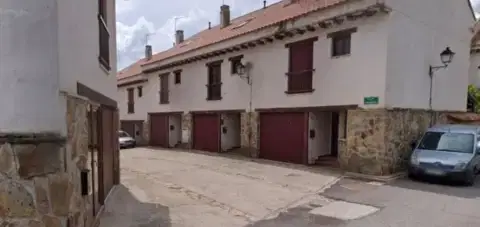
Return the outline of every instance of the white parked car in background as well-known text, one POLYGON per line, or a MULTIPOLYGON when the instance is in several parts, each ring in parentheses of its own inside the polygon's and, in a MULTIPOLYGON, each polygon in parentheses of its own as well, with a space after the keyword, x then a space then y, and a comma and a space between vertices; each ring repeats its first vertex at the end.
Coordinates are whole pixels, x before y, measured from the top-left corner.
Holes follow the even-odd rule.
POLYGON ((123 131, 119 131, 118 133, 118 137, 119 141, 120 149, 127 148, 132 148, 136 147, 136 142, 134 138, 130 136, 127 132, 123 131))

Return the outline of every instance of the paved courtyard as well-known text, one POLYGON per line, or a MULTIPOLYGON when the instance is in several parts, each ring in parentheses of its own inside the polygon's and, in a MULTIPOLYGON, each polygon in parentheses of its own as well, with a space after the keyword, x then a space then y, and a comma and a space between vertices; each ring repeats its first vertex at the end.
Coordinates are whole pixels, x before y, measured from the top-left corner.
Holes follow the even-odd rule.
POLYGON ((389 184, 384 184, 355 180, 343 177, 337 173, 322 169, 228 156, 147 148, 121 150, 122 185, 116 188, 110 197, 99 227, 190 227, 215 226, 285 227, 289 226, 304 227, 316 226, 349 227, 415 227, 480 226, 480 181, 475 188, 399 180, 389 184))

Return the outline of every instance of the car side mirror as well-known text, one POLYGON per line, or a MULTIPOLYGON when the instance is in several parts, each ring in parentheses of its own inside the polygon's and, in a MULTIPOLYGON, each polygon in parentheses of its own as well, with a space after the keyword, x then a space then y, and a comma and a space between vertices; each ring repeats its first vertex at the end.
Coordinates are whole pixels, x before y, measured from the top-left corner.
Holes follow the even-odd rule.
POLYGON ((417 141, 412 141, 410 144, 411 150, 414 150, 417 146, 417 141))
POLYGON ((477 141, 476 148, 476 153, 479 154, 480 154, 480 140, 478 143, 477 141))

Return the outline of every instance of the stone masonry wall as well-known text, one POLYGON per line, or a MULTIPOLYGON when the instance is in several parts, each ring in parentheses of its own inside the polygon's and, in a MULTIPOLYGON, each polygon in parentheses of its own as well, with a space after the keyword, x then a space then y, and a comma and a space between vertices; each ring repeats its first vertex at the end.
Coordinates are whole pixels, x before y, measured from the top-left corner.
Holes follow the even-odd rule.
POLYGON ((249 153, 251 157, 257 158, 259 155, 259 116, 258 112, 242 112, 240 117, 241 125, 241 131, 240 129, 241 137, 241 149, 245 149, 249 153))
POLYGON ((150 116, 148 116, 147 120, 143 122, 143 129, 142 131, 143 135, 142 135, 145 145, 148 145, 150 142, 150 116))
POLYGON ((187 149, 191 149, 193 145, 192 136, 192 129, 193 121, 192 114, 190 113, 183 113, 182 116, 182 141, 180 147, 187 149))
POLYGON ((88 226, 92 223, 91 214, 91 202, 88 197, 82 197, 80 190, 80 170, 88 168, 87 162, 88 158, 88 129, 87 112, 88 104, 85 100, 67 97, 67 110, 68 134, 66 139, 56 134, 12 134, 0 135, 0 226, 17 227, 73 227, 88 226))
MULTIPOLYGON (((410 143, 415 140, 419 139, 422 134, 430 125, 432 115, 429 111, 423 110, 387 110, 383 109, 369 110, 361 110, 349 110, 347 118, 347 140, 344 149, 340 149, 339 158, 341 167, 347 171, 372 175, 389 175, 404 170, 409 156, 411 152, 410 143)), ((444 113, 433 113, 434 123, 446 123, 446 118, 444 113)))

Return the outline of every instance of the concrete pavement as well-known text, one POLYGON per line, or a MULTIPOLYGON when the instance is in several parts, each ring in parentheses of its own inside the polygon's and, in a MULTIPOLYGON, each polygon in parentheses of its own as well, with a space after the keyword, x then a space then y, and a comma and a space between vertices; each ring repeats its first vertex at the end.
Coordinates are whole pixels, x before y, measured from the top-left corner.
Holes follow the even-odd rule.
MULTIPOLYGON (((473 187, 466 187, 458 185, 451 185, 440 182, 420 182, 403 179, 398 180, 389 184, 382 184, 344 178, 318 195, 333 202, 340 201, 353 204, 360 204, 372 208, 377 208, 377 211, 355 220, 328 217, 312 214, 312 204, 308 203, 292 208, 273 219, 257 222, 250 227, 278 227, 297 226, 306 227, 321 226, 344 227, 475 227, 480 226, 480 181, 473 187)), ((348 209, 338 210, 332 216, 337 215, 341 216, 350 211, 348 209)))
POLYGON ((280 212, 305 198, 316 195, 335 182, 340 177, 338 174, 312 170, 301 166, 282 164, 267 161, 260 163, 251 161, 245 158, 224 157, 216 155, 157 149, 141 148, 121 150, 122 185, 112 194, 101 221, 100 227, 161 226, 206 226, 210 227, 219 226, 244 226, 271 217, 275 217, 280 212))
POLYGON ((342 177, 338 174, 324 170, 293 165, 228 156, 144 148, 121 150, 122 185, 116 189, 109 200, 104 215, 101 220, 101 227, 117 227, 198 226, 221 227, 225 226, 274 227, 306 227, 321 226, 344 227, 457 227, 480 226, 480 181, 474 187, 418 182, 403 179, 387 184, 357 180, 342 177))

